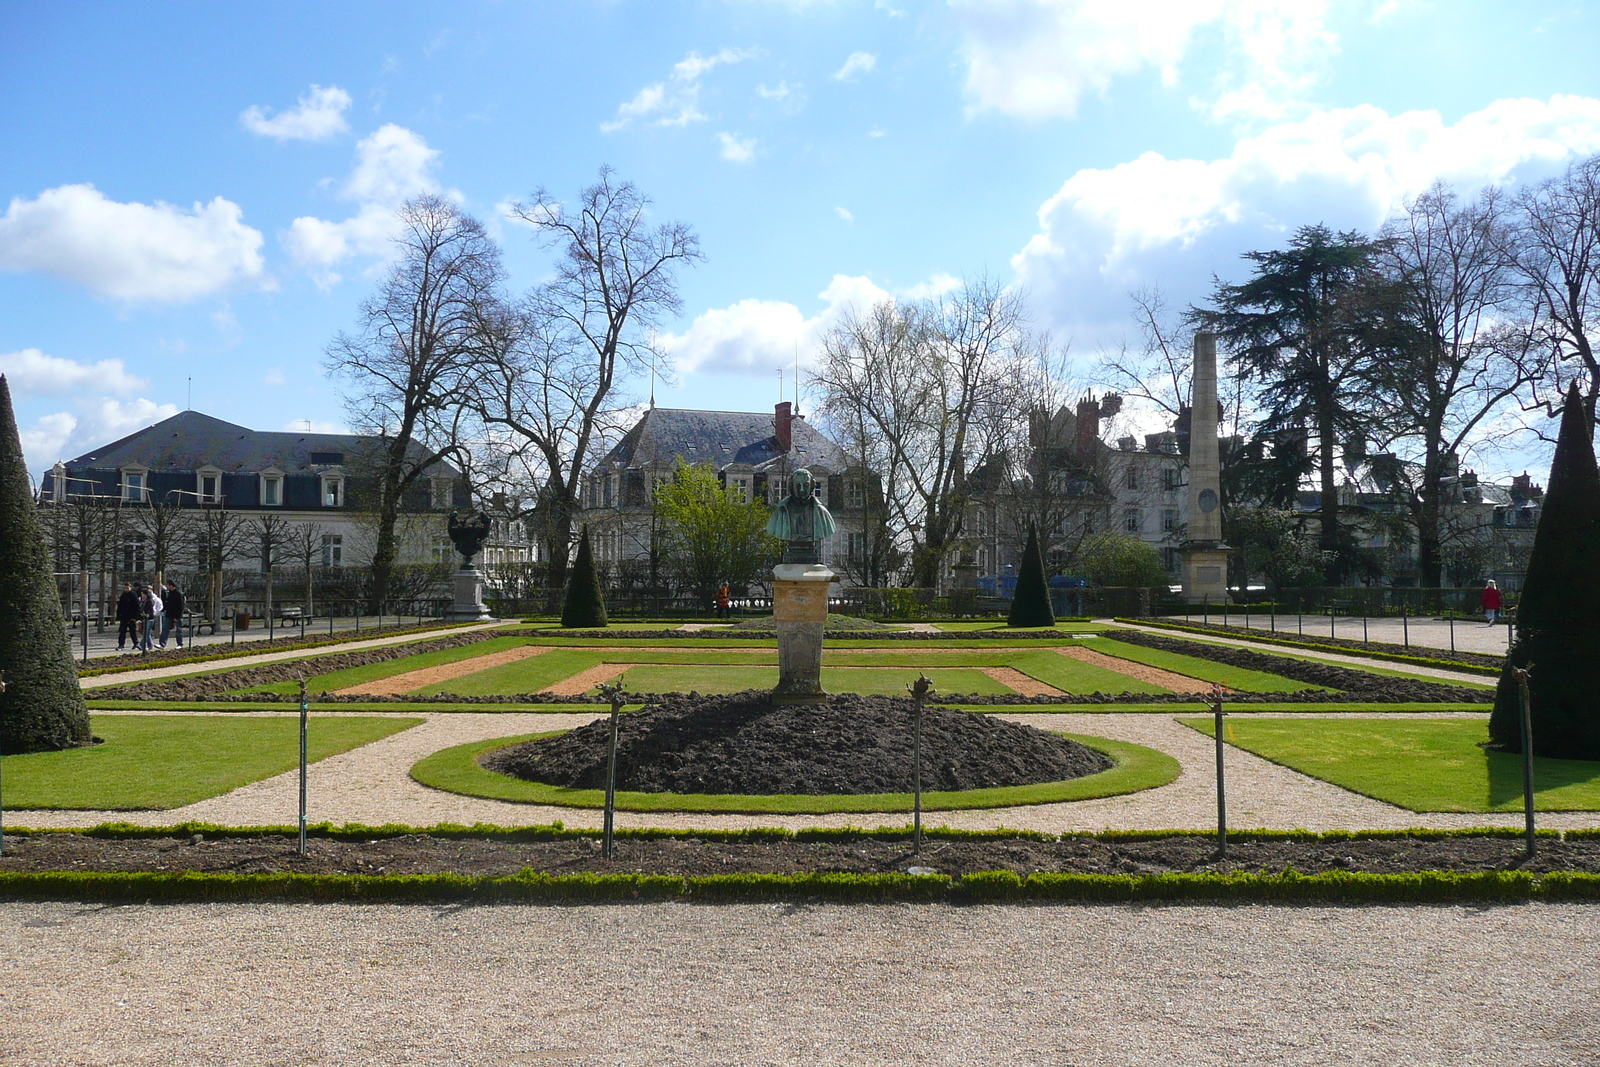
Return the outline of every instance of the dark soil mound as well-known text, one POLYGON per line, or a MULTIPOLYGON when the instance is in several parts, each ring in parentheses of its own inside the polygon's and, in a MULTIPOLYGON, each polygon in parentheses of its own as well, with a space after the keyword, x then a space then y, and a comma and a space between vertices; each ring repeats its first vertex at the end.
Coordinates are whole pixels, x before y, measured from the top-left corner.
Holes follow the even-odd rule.
MULTIPOLYGON (((621 791, 756 794, 857 794, 905 792, 912 790, 913 712, 910 699, 880 696, 836 695, 819 705, 775 705, 767 692, 753 690, 725 696, 689 697, 651 705, 619 719, 617 785, 621 791)), ((1026 725, 930 706, 925 709, 922 750, 922 783, 924 790, 958 790, 1062 781, 1111 768, 1111 759, 1074 741, 1026 725)), ((528 742, 490 753, 481 762, 488 769, 527 780, 580 788, 604 788, 608 751, 609 721, 601 719, 555 738, 528 742)))

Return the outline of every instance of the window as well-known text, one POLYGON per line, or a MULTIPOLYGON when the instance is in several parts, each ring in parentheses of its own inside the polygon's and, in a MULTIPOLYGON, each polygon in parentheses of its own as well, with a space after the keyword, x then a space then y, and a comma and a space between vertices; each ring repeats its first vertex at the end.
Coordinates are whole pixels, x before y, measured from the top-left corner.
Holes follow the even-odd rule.
POLYGON ((1162 509, 1162 532, 1174 532, 1178 527, 1178 513, 1176 509, 1162 509))
POLYGON ((1130 508, 1125 511, 1124 522, 1126 531, 1136 533, 1141 531, 1143 526, 1142 512, 1136 508, 1130 508))
POLYGON ((327 567, 333 567, 342 566, 342 535, 334 534, 324 534, 321 539, 322 551, 322 566, 327 567))
POLYGON ((453 504, 453 484, 451 479, 442 477, 431 479, 431 507, 438 509, 450 508, 453 504))
POLYGON ((146 476, 144 472, 125 471, 124 475, 122 497, 125 502, 142 503, 146 501, 146 476))
POLYGON ((321 479, 322 489, 321 498, 324 507, 341 507, 344 503, 344 479, 342 475, 336 475, 324 474, 321 479))
POLYGON ((1182 473, 1181 469, 1175 467, 1163 468, 1163 489, 1170 491, 1183 488, 1182 473))
POLYGON ((1137 469, 1131 467, 1127 469, 1125 476, 1125 489, 1132 491, 1138 491, 1139 487, 1139 473, 1137 469))
POLYGON ((789 494, 788 480, 787 476, 773 474, 768 476, 767 485, 767 503, 771 506, 782 502, 789 494))
POLYGON ((199 504, 218 504, 222 502, 221 495, 221 477, 219 471, 202 469, 197 475, 197 489, 199 504))
POLYGON ((1178 549, 1168 547, 1161 549, 1162 561, 1164 570, 1169 573, 1175 573, 1180 570, 1181 560, 1178 549))
POLYGON ((432 549, 432 558, 434 563, 451 563, 456 562, 456 554, 453 543, 448 536, 438 536, 434 538, 432 549))
POLYGON ((845 537, 845 550, 847 559, 853 561, 860 561, 865 555, 865 534, 858 532, 846 532, 845 537))
POLYGON ((260 479, 260 504, 264 506, 281 506, 283 499, 283 481, 282 476, 273 474, 261 474, 260 479))
POLYGON ((862 509, 865 505, 864 479, 858 476, 847 478, 845 485, 845 507, 855 509, 862 509))
POLYGON ((145 541, 143 537, 136 535, 124 543, 122 547, 122 571, 126 573, 136 573, 145 571, 145 541))
POLYGON ((729 485, 735 500, 741 504, 749 504, 751 500, 751 477, 747 475, 735 475, 730 478, 729 485))

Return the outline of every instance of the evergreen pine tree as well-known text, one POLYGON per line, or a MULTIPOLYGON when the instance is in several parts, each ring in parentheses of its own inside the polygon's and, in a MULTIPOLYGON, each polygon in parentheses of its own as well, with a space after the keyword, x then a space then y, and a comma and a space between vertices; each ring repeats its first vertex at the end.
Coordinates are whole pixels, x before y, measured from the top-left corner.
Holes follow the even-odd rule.
POLYGON ((586 527, 582 533, 575 562, 570 573, 562 615, 562 627, 572 629, 603 628, 608 624, 603 591, 593 559, 588 531, 586 527))
POLYGON ((1491 739, 1506 750, 1521 752, 1519 689, 1510 669, 1533 664, 1530 680, 1531 733, 1536 756, 1600 761, 1600 710, 1594 678, 1596 652, 1600 650, 1600 475, 1591 438, 1591 423, 1576 383, 1567 396, 1558 441, 1517 612, 1517 637, 1500 680, 1490 724, 1491 739))
POLYGON ((1031 527, 1019 569, 1017 583, 1008 620, 1008 627, 1050 627, 1056 625, 1039 542, 1035 528, 1031 527))
POLYGON ((7 754, 58 750, 90 744, 91 738, 87 712, 67 635, 51 564, 22 452, 8 384, 0 375, 0 588, 6 591, 6 609, 0 612, 0 671, 4 671, 5 691, 0 697, 0 750, 7 754))

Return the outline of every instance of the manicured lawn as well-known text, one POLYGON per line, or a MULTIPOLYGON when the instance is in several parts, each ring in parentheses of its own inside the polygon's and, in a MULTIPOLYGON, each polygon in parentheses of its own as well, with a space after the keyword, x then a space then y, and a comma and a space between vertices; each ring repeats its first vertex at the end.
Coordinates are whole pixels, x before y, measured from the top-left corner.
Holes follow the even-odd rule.
MULTIPOLYGON (((627 688, 631 691, 650 693, 671 692, 729 693, 752 689, 772 689, 778 682, 777 666, 695 665, 630 665, 625 672, 627 688)), ((923 670, 907 668, 832 668, 823 666, 821 680, 825 690, 832 693, 884 694, 903 695, 919 673, 927 673, 939 691, 949 693, 1004 694, 1014 691, 978 670, 929 668, 923 670)))
POLYGON ((1274 674, 1230 666, 1202 658, 1152 649, 1116 641, 1109 635, 1093 645, 1094 651, 1206 681, 1219 683, 1228 688, 1243 692, 1293 692, 1326 688, 1296 681, 1274 674))
MULTIPOLYGON (((62 752, 15 755, 3 757, 3 799, 6 809, 130 810, 171 808, 193 803, 295 768, 299 757, 297 716, 223 715, 126 716, 99 714, 91 716, 92 731, 106 743, 62 752)), ((419 718, 326 717, 313 717, 308 728, 308 756, 313 762, 369 743, 425 721, 419 718)))
MULTIPOLYGON (((1521 755, 1484 751, 1479 744, 1488 740, 1486 716, 1472 719, 1232 718, 1225 721, 1225 739, 1237 746, 1312 777, 1417 812, 1469 812, 1520 811, 1522 806, 1521 755)), ((1545 759, 1534 760, 1535 802, 1539 811, 1600 810, 1600 762, 1545 759)), ((1209 717, 1180 720, 1211 737, 1212 721, 1209 717)))
MULTIPOLYGON (((350 686, 420 669, 463 661, 485 655, 527 645, 528 639, 525 635, 489 639, 478 643, 393 659, 360 667, 308 676, 308 691, 312 693, 334 691, 350 686)), ((255 687, 241 692, 297 693, 299 684, 291 681, 255 687)), ((315 660, 305 664, 308 672, 316 668, 315 660)))
MULTIPOLYGON (((1109 771, 1063 782, 954 792, 926 792, 923 797, 925 810, 954 810, 1005 807, 1077 800, 1128 793, 1163 785, 1178 777, 1179 762, 1152 748, 1103 738, 1063 734, 1110 756, 1117 764, 1109 771)), ((451 792, 508 801, 585 808, 603 808, 604 791, 566 788, 530 782, 485 770, 476 760, 490 750, 554 733, 542 733, 474 742, 440 751, 415 764, 410 775, 423 785, 451 792)), ((618 792, 615 799, 619 810, 644 812, 677 811, 778 814, 799 813, 901 812, 913 809, 911 793, 844 795, 761 795, 618 792)))
MULTIPOLYGON (((976 620, 945 621, 933 623, 940 631, 954 633, 1010 629, 1004 620, 976 620)), ((1069 633, 1099 632, 1108 628, 1106 624, 1090 622, 1058 622, 1053 629, 1058 632, 1069 633)), ((1014 632, 1025 633, 1048 632, 1049 628, 1019 628, 1014 632)))
POLYGON ((1104 692, 1109 693, 1167 693, 1164 687, 1063 655, 1051 649, 1035 649, 1014 654, 1009 661, 1012 666, 1033 678, 1069 693, 1104 692))

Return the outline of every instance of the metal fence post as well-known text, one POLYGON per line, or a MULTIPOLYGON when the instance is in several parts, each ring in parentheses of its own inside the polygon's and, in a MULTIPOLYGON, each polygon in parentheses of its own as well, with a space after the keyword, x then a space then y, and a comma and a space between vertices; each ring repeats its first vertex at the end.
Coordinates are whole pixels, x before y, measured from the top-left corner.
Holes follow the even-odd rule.
POLYGON ((599 686, 600 694, 608 698, 611 708, 609 730, 609 748, 603 823, 603 855, 607 860, 614 857, 614 825, 616 778, 616 763, 618 736, 618 719, 625 679, 620 677, 617 684, 599 686))
POLYGON ((307 780, 308 748, 307 743, 309 703, 305 678, 302 673, 299 677, 300 712, 299 733, 299 770, 298 853, 304 857, 307 853, 307 780))
POLYGON ((919 678, 907 687, 913 697, 914 736, 913 777, 914 794, 913 853, 920 855, 922 847, 922 806, 921 761, 920 756, 925 696, 934 689, 931 680, 919 672, 919 678))
POLYGON ((1531 663, 1525 668, 1513 668, 1513 674, 1518 684, 1521 719, 1521 741, 1522 753, 1525 818, 1525 846, 1527 858, 1534 857, 1536 849, 1532 743, 1531 730, 1531 699, 1529 685, 1529 677, 1535 665, 1531 663))
POLYGON ((1409 649, 1408 607, 1403 595, 1401 604, 1402 612, 1403 640, 1405 648, 1409 649))
POLYGON ((1217 792, 1217 847, 1219 857, 1226 857, 1227 846, 1223 724, 1222 687, 1214 682, 1208 700, 1214 715, 1215 752, 1217 792))

